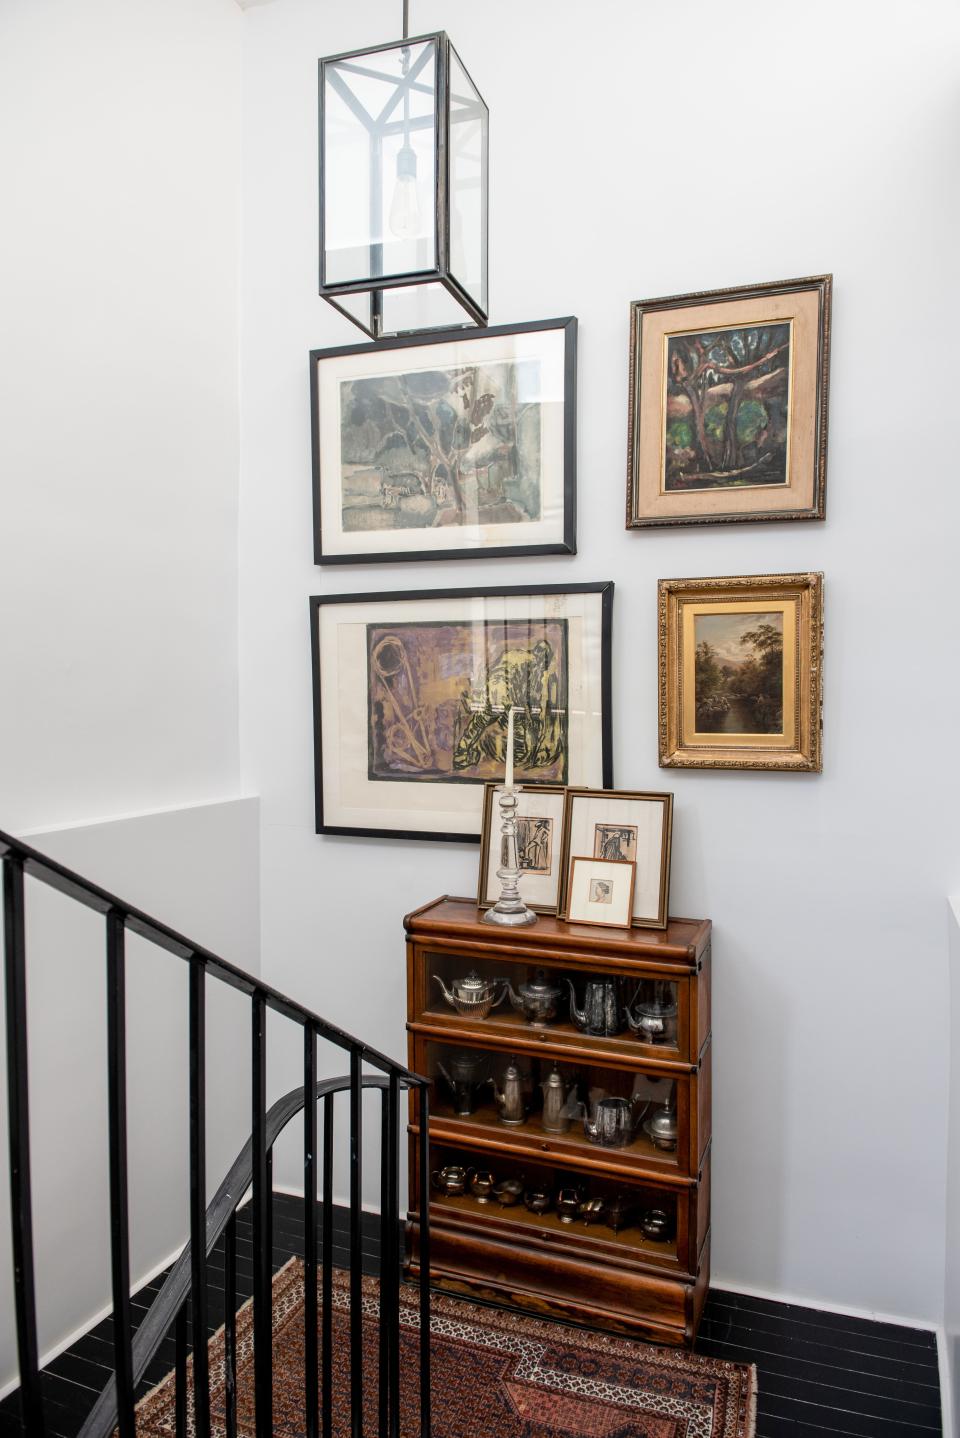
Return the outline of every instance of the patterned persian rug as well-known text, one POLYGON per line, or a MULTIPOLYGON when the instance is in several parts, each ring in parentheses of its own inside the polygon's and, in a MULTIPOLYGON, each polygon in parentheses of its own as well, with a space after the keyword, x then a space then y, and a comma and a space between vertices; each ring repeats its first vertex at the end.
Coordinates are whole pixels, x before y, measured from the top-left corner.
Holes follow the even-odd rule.
MULTIPOLYGON (((552 1323, 434 1295, 431 1315, 433 1428, 434 1438, 753 1438, 755 1429, 756 1369, 552 1323)), ((303 1438, 303 1267, 293 1259, 274 1278, 274 1438, 303 1438)), ((418 1304, 415 1286, 401 1285, 401 1438, 419 1438, 418 1304)), ((333 1430, 337 1438, 350 1434, 349 1311, 348 1275, 338 1270, 334 1278, 334 1369, 333 1430)), ((237 1319, 237 1438, 254 1435, 252 1307, 247 1303, 237 1319)), ((378 1411, 377 1281, 364 1278, 365 1436, 376 1438, 378 1411)), ((137 1433, 144 1438, 171 1438, 175 1433, 175 1382, 173 1373, 137 1405, 137 1433)), ((224 1436, 223 1330, 210 1343, 211 1418, 214 1438, 224 1436)), ((188 1396, 188 1432, 192 1432, 192 1395, 188 1396)))

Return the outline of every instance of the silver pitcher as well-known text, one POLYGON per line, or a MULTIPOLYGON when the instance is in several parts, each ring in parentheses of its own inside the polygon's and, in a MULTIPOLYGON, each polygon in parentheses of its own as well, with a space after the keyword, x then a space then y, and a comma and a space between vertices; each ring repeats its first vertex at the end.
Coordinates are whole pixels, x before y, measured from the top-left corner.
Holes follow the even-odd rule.
POLYGON ((483 1020, 505 998, 508 986, 505 980, 499 979, 490 980, 482 979, 475 971, 462 978, 453 980, 449 988, 438 974, 432 976, 440 986, 444 999, 461 1016, 483 1020))
POLYGON ((559 985, 551 983, 543 969, 539 969, 532 980, 519 985, 516 992, 508 980, 506 990, 514 1009, 522 1013, 526 1021, 535 1027, 543 1027, 556 1017, 562 990, 559 985))
POLYGON ((487 1055, 473 1053, 466 1051, 455 1051, 448 1056, 449 1070, 441 1059, 436 1066, 452 1092, 455 1110, 458 1116, 464 1117, 472 1115, 476 1088, 486 1081, 487 1055))
POLYGON ((610 1036, 619 1033, 624 1026, 624 1016, 617 979, 591 980, 586 984, 583 1008, 577 1007, 575 987, 568 977, 567 982, 570 992, 570 1018, 580 1032, 602 1036, 610 1036))
POLYGON ((492 1085, 494 1098, 501 1122, 509 1126, 520 1126, 526 1121, 526 1106, 522 1073, 515 1059, 511 1059, 504 1073, 502 1090, 498 1085, 495 1075, 487 1081, 492 1085))
POLYGON ((584 1112, 583 1121, 585 1135, 591 1141, 605 1147, 619 1147, 628 1144, 634 1136, 635 1120, 633 1105, 627 1098, 606 1096, 593 1101, 592 1116, 584 1112))
POLYGON ((576 1084, 568 1086, 555 1063, 549 1074, 540 1084, 543 1095, 543 1107, 541 1119, 541 1127, 545 1132, 559 1135, 567 1132, 578 1107, 575 1102, 576 1084))

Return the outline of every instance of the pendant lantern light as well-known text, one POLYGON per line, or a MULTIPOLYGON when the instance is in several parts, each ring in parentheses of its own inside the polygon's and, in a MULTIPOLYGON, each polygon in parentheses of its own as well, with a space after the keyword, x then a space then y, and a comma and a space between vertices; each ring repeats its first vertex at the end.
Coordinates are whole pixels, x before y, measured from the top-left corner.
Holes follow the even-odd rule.
POLYGON ((403 6, 403 38, 399 41, 320 59, 320 294, 374 339, 443 328, 486 324, 488 259, 488 109, 444 31, 410 38, 407 0, 403 6))

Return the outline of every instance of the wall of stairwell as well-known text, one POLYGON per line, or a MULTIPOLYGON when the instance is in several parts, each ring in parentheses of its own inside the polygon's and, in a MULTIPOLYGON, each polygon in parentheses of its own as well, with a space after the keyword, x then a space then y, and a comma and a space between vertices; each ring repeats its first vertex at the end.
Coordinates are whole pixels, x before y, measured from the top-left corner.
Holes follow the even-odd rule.
MULTIPOLYGON (((232 0, 5 0, 0 6, 0 171, 3 175, 0 284, 0 824, 251 969, 259 963, 257 802, 232 802, 240 792, 237 669, 239 117, 241 12, 232 0)), ((28 882, 32 1119, 40 1345, 47 1353, 109 1302, 102 920, 28 882)), ((186 1233, 186 975, 176 960, 129 941, 132 1261, 138 1278, 180 1245, 186 1233)), ((246 1013, 238 996, 211 996, 209 1070, 211 1090, 210 1177, 215 1181, 247 1132, 246 1013)), ((7 1184, 0 1185, 0 1389, 15 1373, 7 1184)))

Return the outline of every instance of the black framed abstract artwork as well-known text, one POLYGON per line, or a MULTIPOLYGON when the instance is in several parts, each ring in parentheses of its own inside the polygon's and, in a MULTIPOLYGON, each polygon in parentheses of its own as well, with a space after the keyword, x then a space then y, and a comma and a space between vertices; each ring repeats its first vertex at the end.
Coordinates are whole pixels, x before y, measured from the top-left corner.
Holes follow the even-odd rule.
POLYGON ((575 552, 576 454, 576 318, 567 318, 468 331, 454 330, 310 352, 315 563, 322 564, 543 554, 575 552))
POLYGON ((485 783, 504 778, 509 710, 514 709, 514 765, 517 784, 609 787, 611 782, 610 651, 613 587, 612 582, 563 586, 520 586, 315 596, 310 600, 313 677, 317 832, 479 842, 485 783))

